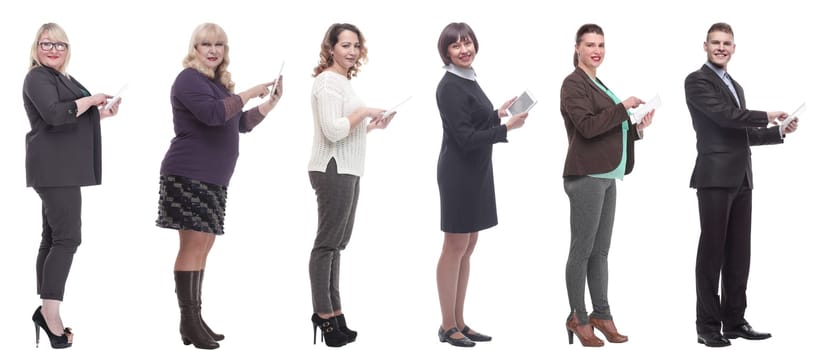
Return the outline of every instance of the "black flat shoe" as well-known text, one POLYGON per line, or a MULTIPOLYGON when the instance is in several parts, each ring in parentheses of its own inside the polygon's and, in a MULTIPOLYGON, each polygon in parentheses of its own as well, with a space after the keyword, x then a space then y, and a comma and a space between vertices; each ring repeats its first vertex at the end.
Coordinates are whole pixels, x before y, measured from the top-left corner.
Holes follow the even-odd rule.
POLYGON ((470 333, 471 329, 469 327, 465 325, 465 326, 461 331, 461 333, 469 339, 475 342, 487 342, 492 340, 492 337, 481 333, 470 333))
POLYGON ((56 349, 72 347, 72 344, 68 340, 68 335, 72 335, 70 327, 65 328, 64 333, 59 336, 52 333, 49 329, 45 319, 41 312, 41 307, 38 307, 35 311, 32 317, 32 321, 34 322, 36 331, 36 347, 39 347, 40 333, 40 329, 42 328, 49 338, 51 347, 56 349))
POLYGON ((698 338, 697 340, 699 344, 703 344, 708 347, 723 347, 730 346, 731 342, 719 333, 715 333, 713 334, 698 334, 698 338))
POLYGON ((744 324, 734 329, 726 331, 723 331, 723 336, 729 339, 742 338, 752 340, 763 340, 772 337, 772 334, 767 333, 757 332, 748 324, 744 324))
POLYGON ((438 334, 440 342, 446 342, 453 346, 464 347, 472 347, 477 344, 465 336, 459 339, 452 338, 451 336, 456 333, 460 333, 458 329, 454 327, 446 331, 443 330, 440 326, 438 334))

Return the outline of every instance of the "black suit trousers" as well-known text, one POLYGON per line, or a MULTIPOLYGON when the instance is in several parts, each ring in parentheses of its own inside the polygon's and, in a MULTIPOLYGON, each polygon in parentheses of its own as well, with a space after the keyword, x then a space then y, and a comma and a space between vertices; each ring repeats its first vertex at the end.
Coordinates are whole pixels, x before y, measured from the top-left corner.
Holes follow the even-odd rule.
POLYGON ((42 299, 63 301, 66 283, 76 250, 81 243, 81 188, 76 186, 68 187, 38 187, 34 188, 42 200, 42 234, 36 262, 37 292, 42 299))
POLYGON ((750 265, 751 233, 752 190, 746 185, 739 188, 701 188, 697 190, 701 231, 698 248, 696 266, 697 316, 696 325, 699 334, 719 333, 722 327, 726 330, 735 328, 746 323, 744 315, 747 304, 746 291, 750 265), (722 296, 718 297, 719 279, 721 283, 722 296))

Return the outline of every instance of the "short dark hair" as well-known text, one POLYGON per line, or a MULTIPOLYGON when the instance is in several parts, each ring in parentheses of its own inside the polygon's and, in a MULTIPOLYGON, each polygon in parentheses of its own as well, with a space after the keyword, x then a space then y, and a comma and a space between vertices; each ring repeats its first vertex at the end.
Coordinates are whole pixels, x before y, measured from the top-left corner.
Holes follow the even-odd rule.
POLYGON ((714 23, 709 29, 707 33, 707 37, 706 40, 708 41, 709 37, 709 33, 710 34, 717 31, 726 33, 730 35, 734 36, 734 34, 732 28, 729 24, 722 22, 717 22, 719 23, 714 23))
POLYGON ((451 44, 463 38, 469 38, 473 43, 477 54, 479 50, 479 45, 476 37, 473 31, 469 25, 463 22, 455 22, 447 25, 442 31, 439 37, 438 44, 438 50, 442 60, 445 65, 449 65, 451 61, 448 53, 448 49, 451 44))
MULTIPOLYGON (((605 36, 602 29, 599 25, 588 23, 590 24, 585 24, 581 26, 578 30, 576 34, 575 40, 575 44, 578 45, 582 40, 583 35, 590 33, 596 34, 605 36)), ((573 63, 574 67, 578 67, 578 56, 576 52, 574 52, 573 57, 573 63)))

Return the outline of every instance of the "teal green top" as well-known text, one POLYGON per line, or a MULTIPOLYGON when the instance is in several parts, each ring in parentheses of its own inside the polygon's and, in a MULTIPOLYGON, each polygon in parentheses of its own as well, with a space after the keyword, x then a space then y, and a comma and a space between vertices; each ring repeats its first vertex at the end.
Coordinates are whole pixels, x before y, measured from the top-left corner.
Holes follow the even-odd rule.
MULTIPOLYGON (((595 174, 588 175, 597 178, 616 179, 623 179, 625 172, 625 168, 627 156, 627 139, 629 126, 626 120, 622 124, 622 156, 620 162, 616 168, 607 173, 595 174)), ((596 80, 592 79, 595 84, 613 100, 615 104, 622 102, 616 95, 596 80)))

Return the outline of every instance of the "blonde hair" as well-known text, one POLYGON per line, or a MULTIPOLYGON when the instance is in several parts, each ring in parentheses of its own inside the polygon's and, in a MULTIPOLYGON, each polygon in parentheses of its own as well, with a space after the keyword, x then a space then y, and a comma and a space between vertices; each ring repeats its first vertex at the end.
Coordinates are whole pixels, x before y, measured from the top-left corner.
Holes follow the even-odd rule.
POLYGON ((332 51, 337 43, 339 35, 344 31, 352 31, 357 35, 360 46, 360 52, 353 66, 349 68, 346 77, 349 79, 357 75, 362 65, 368 61, 368 50, 365 44, 366 41, 361 31, 355 25, 347 23, 334 23, 328 29, 325 34, 320 46, 319 61, 311 77, 315 77, 334 64, 332 55, 332 51))
POLYGON ((32 44, 30 54, 30 64, 29 68, 30 70, 34 68, 43 66, 42 62, 40 62, 38 58, 39 42, 43 34, 47 34, 51 40, 58 42, 62 42, 67 44, 67 47, 65 51, 65 59, 61 67, 57 68, 61 73, 66 74, 67 66, 68 66, 71 54, 71 47, 68 43, 68 38, 64 30, 58 25, 54 23, 44 23, 39 29, 32 44))
POLYGON ((193 31, 189 45, 188 53, 182 61, 184 68, 191 68, 195 69, 212 80, 218 77, 221 84, 232 93, 234 92, 235 83, 231 80, 231 73, 226 69, 230 63, 229 56, 229 46, 227 42, 227 36, 225 32, 219 25, 212 23, 203 23, 196 27, 193 31), (198 45, 204 41, 219 42, 224 43, 224 54, 222 63, 214 70, 204 66, 198 58, 199 54, 197 50, 198 45))

